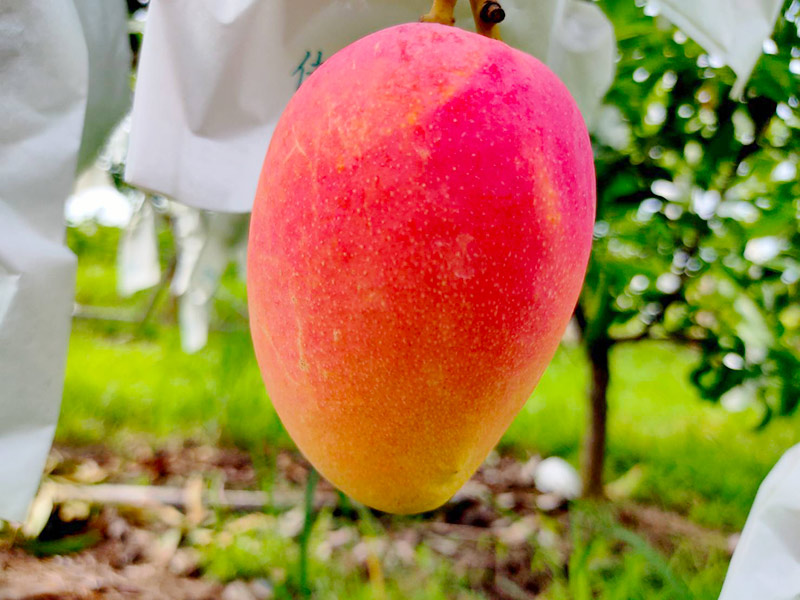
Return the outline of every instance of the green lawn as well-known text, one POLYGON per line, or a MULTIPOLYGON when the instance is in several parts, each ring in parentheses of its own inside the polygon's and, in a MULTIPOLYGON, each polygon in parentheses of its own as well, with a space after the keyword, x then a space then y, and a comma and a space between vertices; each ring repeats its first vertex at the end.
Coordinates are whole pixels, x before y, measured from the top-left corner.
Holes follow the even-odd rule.
MULTIPOLYGON (((178 435, 254 449, 292 446, 263 389, 244 320, 229 304, 243 301, 243 287, 232 272, 226 274, 226 300, 216 302, 215 319, 219 329, 211 334, 208 346, 193 356, 183 353, 169 300, 161 303, 152 323, 144 327, 76 319, 71 338, 63 406, 56 439, 63 443, 123 443, 129 434, 149 436, 155 442, 178 435)), ((680 512, 699 524, 729 532, 741 529, 760 481, 787 448, 800 440, 799 418, 776 420, 760 432, 753 429, 759 418, 754 410, 735 414, 700 400, 687 379, 695 357, 688 349, 656 343, 639 343, 618 347, 613 353, 607 481, 612 481, 635 468, 630 498, 680 512)), ((627 540, 630 549, 609 568, 610 549, 615 542, 606 535, 574 540, 572 561, 578 561, 568 581, 555 578, 547 598, 678 598, 689 588, 694 598, 716 598, 729 559, 722 553, 698 558, 689 544, 676 551, 664 568, 676 571, 688 587, 679 592, 663 583, 649 589, 641 580, 646 571, 660 568, 651 551, 627 540)), ((534 394, 502 440, 501 451, 524 456, 535 454, 563 456, 577 465, 586 404, 587 365, 580 348, 561 347, 534 394)), ((69 242, 80 255, 78 301, 84 304, 121 307, 133 313, 147 305, 148 291, 125 301, 113 290, 117 231, 102 229, 70 230, 69 242)), ((234 546, 209 558, 208 572, 225 574, 250 567, 238 565, 234 546)), ((419 597, 454 597, 446 587, 419 597)), ((408 597, 409 590, 397 589, 398 597, 408 597)))

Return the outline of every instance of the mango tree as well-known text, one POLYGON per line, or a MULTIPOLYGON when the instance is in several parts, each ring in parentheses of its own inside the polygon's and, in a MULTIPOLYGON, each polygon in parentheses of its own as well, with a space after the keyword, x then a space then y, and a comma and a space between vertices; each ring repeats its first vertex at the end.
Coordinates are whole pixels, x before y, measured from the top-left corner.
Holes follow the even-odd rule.
POLYGON ((576 316, 591 369, 589 421, 584 451, 585 494, 601 496, 610 377, 609 356, 614 345, 651 339, 666 340, 699 348, 700 359, 690 378, 705 399, 735 403, 759 402, 765 424, 772 415, 793 413, 800 400, 800 305, 797 295, 800 265, 798 160, 800 156, 798 93, 800 89, 800 2, 787 2, 741 100, 731 98, 734 73, 661 18, 647 17, 628 0, 604 0, 600 5, 614 21, 619 44, 618 71, 595 140, 598 187, 598 213, 592 258, 576 316))

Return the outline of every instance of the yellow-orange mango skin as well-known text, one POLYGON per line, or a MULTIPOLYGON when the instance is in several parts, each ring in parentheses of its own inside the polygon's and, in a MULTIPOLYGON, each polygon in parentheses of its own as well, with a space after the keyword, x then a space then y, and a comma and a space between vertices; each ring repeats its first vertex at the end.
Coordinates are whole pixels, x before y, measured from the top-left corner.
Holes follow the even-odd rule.
POLYGON ((248 290, 254 346, 268 393, 289 434, 320 473, 353 498, 380 510, 396 513, 418 513, 440 506, 473 474, 528 398, 555 351, 576 302, 589 255, 595 207, 595 181, 589 137, 579 111, 563 84, 541 62, 500 42, 454 28, 422 23, 393 27, 361 39, 328 59, 298 90, 279 121, 266 156, 253 211, 248 263, 248 290))

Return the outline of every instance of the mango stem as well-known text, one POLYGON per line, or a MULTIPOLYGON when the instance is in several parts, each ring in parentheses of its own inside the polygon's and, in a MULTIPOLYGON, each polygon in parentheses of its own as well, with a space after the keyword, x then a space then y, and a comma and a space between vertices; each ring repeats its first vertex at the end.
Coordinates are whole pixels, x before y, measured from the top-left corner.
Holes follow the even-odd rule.
POLYGON ((454 8, 457 0, 434 0, 431 9, 427 14, 422 16, 420 20, 423 22, 436 23, 447 25, 454 25, 455 21, 454 14, 454 8))
POLYGON ((499 2, 495 0, 470 0, 474 20, 476 27, 477 33, 495 39, 501 39, 498 24, 504 20, 505 16, 505 12, 499 2))
MULTIPOLYGON (((470 0, 470 2, 477 33, 495 39, 501 40, 497 24, 504 20, 505 13, 498 0, 470 0)), ((420 21, 448 25, 455 24, 454 10, 457 0, 433 0, 431 10, 421 17, 420 21)))

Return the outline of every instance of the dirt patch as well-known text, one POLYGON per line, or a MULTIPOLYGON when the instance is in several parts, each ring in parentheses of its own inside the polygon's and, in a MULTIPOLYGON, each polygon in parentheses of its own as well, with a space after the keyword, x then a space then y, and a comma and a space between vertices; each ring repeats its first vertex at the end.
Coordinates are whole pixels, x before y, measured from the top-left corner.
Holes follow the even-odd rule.
POLYGON ((645 506, 626 502, 619 507, 618 518, 621 524, 639 533, 653 546, 666 554, 672 552, 678 542, 682 539, 688 539, 695 540, 698 545, 705 547, 728 551, 730 546, 730 536, 722 532, 706 528, 690 521, 680 515, 651 506, 645 506))
POLYGON ((118 560, 120 552, 119 545, 112 542, 105 542, 89 550, 73 555, 39 559, 20 549, 8 549, 2 552, 2 572, 0 576, 0 600, 86 600, 105 599, 109 600, 143 598, 158 600, 209 600, 218 599, 222 592, 222 585, 199 578, 180 576, 170 571, 169 564, 160 565, 156 563, 142 561, 120 566, 111 566, 118 560))

